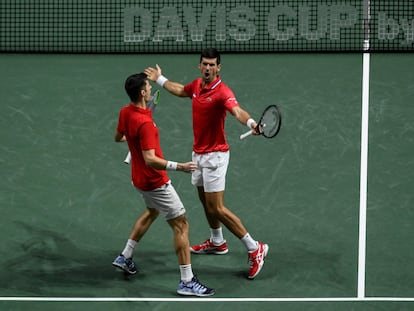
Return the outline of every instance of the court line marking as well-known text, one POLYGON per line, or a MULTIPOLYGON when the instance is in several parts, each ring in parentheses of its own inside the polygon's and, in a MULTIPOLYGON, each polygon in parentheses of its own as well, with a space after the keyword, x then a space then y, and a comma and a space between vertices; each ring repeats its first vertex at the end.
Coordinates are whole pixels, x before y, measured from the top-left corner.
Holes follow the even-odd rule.
POLYGON ((370 53, 363 53, 363 66, 362 89, 362 105, 361 128, 361 151, 360 174, 360 195, 359 218, 359 235, 358 258, 358 283, 357 298, 365 298, 366 248, 366 229, 367 207, 367 181, 368 159, 368 134, 369 112, 369 90, 370 68, 370 53))
POLYGON ((0 297, 0 301, 32 302, 204 302, 280 302, 414 302, 414 297, 368 297, 360 298, 356 297, 320 298, 187 298, 153 298, 115 297, 111 298, 107 297, 96 297, 92 298, 82 297, 0 297))

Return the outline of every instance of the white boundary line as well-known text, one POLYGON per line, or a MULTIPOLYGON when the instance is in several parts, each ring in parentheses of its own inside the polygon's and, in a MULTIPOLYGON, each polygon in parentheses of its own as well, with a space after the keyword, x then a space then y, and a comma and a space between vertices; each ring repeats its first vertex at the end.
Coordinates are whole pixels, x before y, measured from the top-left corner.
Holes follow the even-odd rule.
POLYGON ((414 302, 414 298, 406 297, 370 297, 360 298, 354 297, 324 298, 188 298, 151 298, 115 297, 111 298, 107 297, 97 297, 93 298, 81 297, 0 297, 0 301, 32 302, 204 302, 202 303, 211 302, 414 302))
POLYGON ((360 165, 360 193, 359 216, 359 235, 358 258, 358 278, 357 297, 361 299, 365 297, 366 257, 366 229, 367 207, 367 185, 368 163, 368 141, 369 111, 369 96, 370 74, 370 55, 369 51, 370 45, 370 0, 365 0, 364 3, 364 46, 363 63, 362 86, 362 101, 361 124, 361 141, 360 150, 361 154, 360 165))
POLYGON ((369 111, 369 85, 370 63, 370 53, 368 52, 363 54, 363 67, 362 90, 362 94, 361 139, 361 152, 360 175, 360 200, 359 223, 359 240, 358 263, 358 292, 357 297, 361 299, 365 297, 365 277, 366 255, 366 224, 367 202, 367 180, 368 158, 368 133, 369 111))

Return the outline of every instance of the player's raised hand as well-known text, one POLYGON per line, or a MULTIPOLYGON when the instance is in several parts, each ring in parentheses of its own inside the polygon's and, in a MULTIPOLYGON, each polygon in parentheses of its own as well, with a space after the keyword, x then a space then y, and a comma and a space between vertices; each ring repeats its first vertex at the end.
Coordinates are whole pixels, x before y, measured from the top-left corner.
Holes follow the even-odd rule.
POLYGON ((157 64, 156 63, 156 68, 151 67, 147 67, 144 71, 144 72, 150 80, 156 82, 158 78, 158 77, 162 75, 162 71, 159 65, 157 64))

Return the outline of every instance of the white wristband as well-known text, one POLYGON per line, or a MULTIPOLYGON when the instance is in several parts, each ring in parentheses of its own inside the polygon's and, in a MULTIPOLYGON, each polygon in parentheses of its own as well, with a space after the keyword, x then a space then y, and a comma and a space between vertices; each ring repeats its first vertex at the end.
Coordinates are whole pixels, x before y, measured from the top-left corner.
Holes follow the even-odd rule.
POLYGON ((246 124, 249 129, 252 129, 252 124, 257 122, 253 119, 251 118, 250 118, 248 119, 246 124))
POLYGON ((163 86, 168 79, 165 76, 161 75, 157 78, 156 83, 162 87, 163 87, 163 86))
POLYGON ((169 171, 176 171, 177 169, 177 162, 171 161, 167 161, 166 167, 165 169, 169 171))

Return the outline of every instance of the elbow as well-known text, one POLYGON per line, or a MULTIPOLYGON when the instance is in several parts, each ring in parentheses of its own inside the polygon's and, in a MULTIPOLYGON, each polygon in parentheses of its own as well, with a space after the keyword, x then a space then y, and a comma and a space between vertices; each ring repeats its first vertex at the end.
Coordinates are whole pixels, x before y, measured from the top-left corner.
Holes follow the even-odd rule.
POLYGON ((148 167, 152 167, 151 164, 152 166, 152 162, 148 159, 144 159, 145 165, 148 167))
POLYGON ((158 162, 154 159, 156 158, 144 158, 145 165, 148 167, 152 168, 156 168, 156 163, 158 162))
POLYGON ((153 150, 146 150, 142 151, 142 152, 144 163, 147 167, 155 169, 160 169, 160 165, 162 161, 155 153, 156 152, 152 149, 153 150))
POLYGON ((116 133, 114 137, 115 142, 122 142, 126 141, 126 137, 123 135, 119 133, 116 133))

